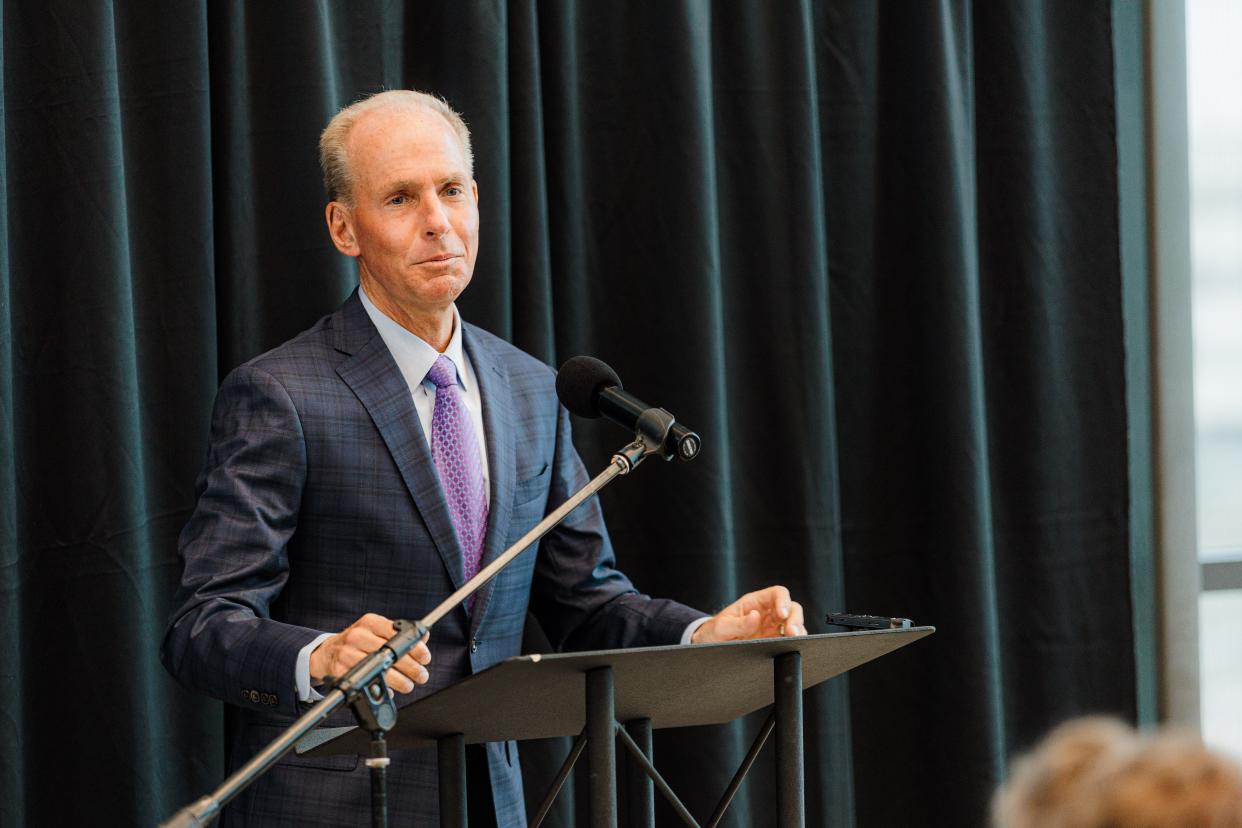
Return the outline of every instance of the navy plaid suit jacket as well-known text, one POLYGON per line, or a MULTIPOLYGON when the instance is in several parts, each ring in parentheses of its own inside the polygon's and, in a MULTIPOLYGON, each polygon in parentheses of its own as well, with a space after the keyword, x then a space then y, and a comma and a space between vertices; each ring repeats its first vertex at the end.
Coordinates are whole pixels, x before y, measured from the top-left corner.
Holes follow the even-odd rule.
MULTIPOLYGON (((322 632, 338 632, 367 611, 397 618, 421 618, 462 582, 460 552, 429 450, 406 383, 355 292, 340 309, 294 339, 234 370, 223 382, 214 407, 208 459, 198 483, 198 504, 179 541, 185 568, 162 649, 163 664, 184 685, 238 706, 229 719, 229 763, 234 769, 278 734, 301 710, 294 687, 296 653, 322 632)), ((399 701, 407 703, 519 652, 526 611, 532 609, 554 646, 564 650, 674 643, 699 612, 672 601, 641 596, 617 569, 597 500, 592 498, 535 548, 525 552, 477 595, 472 616, 459 607, 433 628, 430 682, 399 701)), ((494 558, 589 478, 571 442, 568 416, 556 397, 552 369, 475 326, 464 325, 462 337, 480 384, 491 487, 484 563, 494 558)), ((226 825, 369 825, 369 781, 358 757, 289 757, 225 809, 226 825)), ((389 774, 389 806, 392 825, 438 825, 435 750, 394 751, 389 774)), ((516 745, 499 743, 486 746, 496 814, 501 827, 526 824, 516 745)), ((340 710, 326 724, 353 724, 350 712, 340 710)))

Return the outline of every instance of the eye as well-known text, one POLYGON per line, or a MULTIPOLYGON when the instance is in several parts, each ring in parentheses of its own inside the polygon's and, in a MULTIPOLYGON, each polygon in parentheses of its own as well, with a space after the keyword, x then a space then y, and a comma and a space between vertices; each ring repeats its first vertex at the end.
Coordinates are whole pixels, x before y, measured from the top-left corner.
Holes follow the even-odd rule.
POLYGON ((395 206, 402 206, 408 201, 407 196, 400 194, 392 196, 388 201, 388 204, 395 206))
POLYGON ((447 197, 456 197, 464 194, 464 188, 458 185, 449 185, 444 192, 447 197))

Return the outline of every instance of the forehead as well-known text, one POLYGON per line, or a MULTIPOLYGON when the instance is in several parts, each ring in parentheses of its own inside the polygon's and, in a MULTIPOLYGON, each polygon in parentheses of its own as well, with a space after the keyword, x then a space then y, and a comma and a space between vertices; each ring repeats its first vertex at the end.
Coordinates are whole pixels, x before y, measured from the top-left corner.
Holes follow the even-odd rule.
POLYGON ((393 179, 417 180, 426 178, 437 179, 468 175, 465 153, 456 133, 444 117, 433 111, 407 107, 391 107, 364 113, 355 124, 349 135, 347 146, 351 171, 358 185, 379 185, 393 179))

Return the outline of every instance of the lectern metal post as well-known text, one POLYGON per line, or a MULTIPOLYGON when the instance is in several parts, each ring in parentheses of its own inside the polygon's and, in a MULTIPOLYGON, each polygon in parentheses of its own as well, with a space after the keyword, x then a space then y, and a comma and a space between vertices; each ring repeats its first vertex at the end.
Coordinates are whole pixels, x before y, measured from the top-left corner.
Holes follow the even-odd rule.
POLYGON ((784 828, 805 828, 803 744, 802 672, 802 657, 800 651, 780 654, 774 660, 774 694, 777 743, 777 758, 776 762, 779 824, 784 828))
MULTIPOLYGON (((626 800, 629 808, 629 823, 632 828, 655 828, 655 788, 653 780, 645 772, 641 772, 631 764, 627 775, 628 781, 626 800)), ((653 759, 653 742, 651 720, 644 718, 630 721, 626 724, 626 728, 631 737, 648 761, 653 759)))
POLYGON ((463 734, 454 734, 437 739, 440 813, 440 828, 467 828, 468 824, 466 785, 465 741, 463 734))
POLYGON ((617 828, 616 749, 616 728, 613 677, 612 667, 604 666, 586 672, 586 708, 590 811, 591 825, 595 828, 617 828))

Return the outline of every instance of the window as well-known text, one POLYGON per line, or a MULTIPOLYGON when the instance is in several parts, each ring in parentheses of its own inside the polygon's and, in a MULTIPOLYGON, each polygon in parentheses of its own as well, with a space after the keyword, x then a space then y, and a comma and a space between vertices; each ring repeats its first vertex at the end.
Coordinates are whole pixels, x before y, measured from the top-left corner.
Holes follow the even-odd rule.
POLYGON ((1191 186, 1192 294, 1195 370, 1196 451, 1199 557, 1202 565, 1204 590, 1200 597, 1202 724, 1206 741, 1242 758, 1242 626, 1242 108, 1237 105, 1236 83, 1242 72, 1242 4, 1234 0, 1186 0, 1188 106, 1191 186))

